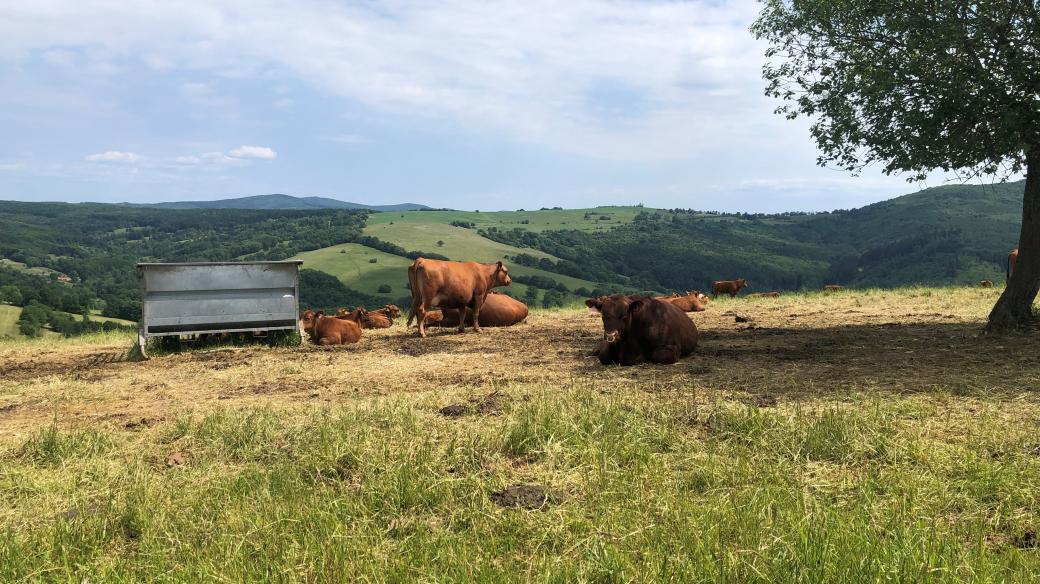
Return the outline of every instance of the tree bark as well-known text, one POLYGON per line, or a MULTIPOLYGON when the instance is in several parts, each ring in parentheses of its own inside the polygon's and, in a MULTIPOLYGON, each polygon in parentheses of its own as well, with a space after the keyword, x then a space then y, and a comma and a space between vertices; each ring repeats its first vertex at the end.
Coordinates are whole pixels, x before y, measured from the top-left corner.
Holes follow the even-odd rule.
POLYGON ((1040 288, 1040 146, 1033 146, 1027 153, 1027 168, 1023 202, 1023 213, 1019 244, 1019 256, 1015 267, 1010 276, 1005 290, 990 313, 987 331, 993 333, 1035 329, 1037 321, 1032 306, 1040 288))

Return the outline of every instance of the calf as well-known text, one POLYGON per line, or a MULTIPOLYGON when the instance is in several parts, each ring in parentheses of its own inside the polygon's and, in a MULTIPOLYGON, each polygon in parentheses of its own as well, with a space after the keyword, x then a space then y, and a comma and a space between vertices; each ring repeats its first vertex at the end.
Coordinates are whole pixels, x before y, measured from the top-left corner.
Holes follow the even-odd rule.
MULTIPOLYGON (((491 288, 512 284, 506 267, 501 261, 491 264, 434 260, 419 257, 409 268, 408 277, 413 299, 409 315, 408 325, 414 317, 418 319, 419 336, 425 337, 425 314, 428 307, 438 306, 442 309, 471 309, 474 315, 473 324, 474 331, 480 332, 480 312, 491 288)), ((465 322, 459 322, 458 331, 463 332, 466 326, 465 322)))
POLYGON ((846 287, 840 285, 829 284, 831 285, 824 285, 822 289, 826 292, 837 292, 844 291, 846 287))
POLYGON ((780 292, 774 291, 769 292, 755 293, 747 295, 750 297, 756 297, 777 298, 780 296, 780 292))
POLYGON ((303 313, 300 323, 301 329, 310 336, 312 342, 323 345, 335 345, 355 343, 359 341, 361 336, 361 327, 352 320, 329 317, 320 312, 308 310, 303 313))
POLYGON ((709 299, 698 291, 687 291, 685 295, 674 295, 667 297, 656 297, 656 299, 671 303, 685 312, 700 312, 706 310, 706 305, 709 299))
POLYGON ((727 294, 732 297, 735 297, 740 290, 748 286, 746 279, 742 278, 741 279, 726 281, 713 281, 712 293, 715 298, 721 294, 727 294))
POLYGON ((604 337, 598 347, 598 358, 602 364, 634 365, 645 362, 671 364, 690 354, 696 349, 698 338, 697 330, 691 319, 680 309, 671 303, 645 296, 615 296, 585 300, 589 309, 602 315, 604 337))
POLYGON ((992 281, 988 279, 984 279, 979 282, 979 285, 984 288, 991 288, 993 287, 993 283, 992 281))

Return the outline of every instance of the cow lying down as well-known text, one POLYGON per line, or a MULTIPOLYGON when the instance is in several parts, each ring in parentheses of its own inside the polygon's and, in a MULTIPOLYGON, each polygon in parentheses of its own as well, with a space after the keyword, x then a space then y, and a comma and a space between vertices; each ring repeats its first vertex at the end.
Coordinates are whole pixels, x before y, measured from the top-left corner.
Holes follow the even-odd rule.
POLYGON ((348 319, 344 319, 327 316, 323 313, 307 310, 302 315, 300 322, 300 327, 310 338, 313 342, 323 345, 335 345, 355 343, 359 341, 361 336, 361 327, 358 322, 348 319))
MULTIPOLYGON (((505 294, 491 290, 483 303, 479 317, 479 323, 481 327, 505 327, 514 325, 524 321, 528 315, 528 307, 523 303, 505 294)), ((459 312, 456 308, 430 311, 426 313, 426 325, 440 327, 457 327, 459 323, 459 312)), ((466 308, 466 326, 473 326, 473 310, 466 308)))
POLYGON ((634 365, 645 362, 671 364, 692 353, 697 346, 698 332, 692 320, 679 308, 669 302, 645 296, 628 296, 617 295, 586 300, 589 310, 601 314, 604 328, 604 337, 598 348, 598 358, 604 364, 634 365))

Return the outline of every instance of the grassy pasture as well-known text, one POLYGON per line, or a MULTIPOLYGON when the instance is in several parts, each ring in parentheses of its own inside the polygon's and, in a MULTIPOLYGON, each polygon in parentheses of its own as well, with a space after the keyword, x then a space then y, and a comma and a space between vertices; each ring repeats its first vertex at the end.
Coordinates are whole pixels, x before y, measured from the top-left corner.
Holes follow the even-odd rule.
POLYGON ((21 307, 4 304, 0 304, 0 338, 7 337, 16 337, 21 335, 17 323, 21 315, 21 307))
MULTIPOLYGON (((0 304, 0 339, 5 337, 18 338, 22 337, 21 333, 17 325, 17 322, 21 316, 22 308, 17 306, 13 306, 4 304, 0 304)), ((91 314, 90 319, 100 322, 114 322, 121 325, 129 326, 137 324, 133 322, 121 319, 91 314)), ((58 334, 48 329, 43 329, 42 333, 46 336, 58 334)), ((82 320, 81 315, 69 314, 78 320, 82 320)))
POLYGON ((304 267, 318 270, 334 275, 350 288, 373 295, 379 295, 378 288, 381 284, 389 284, 393 290, 388 296, 394 297, 407 296, 407 269, 413 260, 376 250, 359 244, 343 244, 299 254, 294 259, 304 260, 304 267), (376 263, 370 263, 370 259, 377 259, 376 263))
POLYGON ((1040 577, 1038 403, 1040 338, 979 336, 983 320, 999 289, 915 289, 714 301, 706 312, 692 315, 703 335, 699 353, 675 365, 605 368, 589 355, 601 333, 598 320, 578 310, 539 311, 518 327, 459 335, 446 330, 418 340, 400 327, 366 333, 359 345, 340 348, 258 348, 184 353, 137 364, 124 359, 131 339, 124 335, 0 343, 0 523, 0 580, 507 581, 875 582, 881 580, 944 582, 1026 582, 1040 577), (549 493, 538 510, 500 506, 506 486, 541 485, 549 493), (451 417, 439 413, 447 405, 460 405, 451 417))
POLYGON ((421 211, 376 213, 370 216, 368 222, 369 226, 386 225, 392 222, 396 224, 434 224, 447 225, 454 221, 466 221, 475 224, 478 229, 493 227, 504 229, 520 228, 530 231, 573 229, 584 231, 604 231, 618 225, 631 222, 639 212, 654 210, 631 206, 610 206, 588 209, 575 209, 480 212, 460 211, 421 211))
MULTIPOLYGON (((413 220, 402 222, 369 224, 364 233, 395 244, 408 250, 434 252, 459 261, 493 262, 520 253, 550 258, 549 254, 535 250, 523 249, 489 240, 469 229, 451 226, 446 223, 413 220), (444 241, 444 246, 438 246, 437 241, 444 241)), ((394 292, 383 295, 393 299, 406 294, 407 267, 412 261, 357 244, 342 244, 299 254, 292 259, 304 259, 304 267, 323 271, 339 278, 346 286, 371 294, 380 295, 377 290, 380 284, 390 284, 394 292), (370 258, 377 258, 377 263, 368 263, 370 258)), ((571 290, 582 287, 593 289, 600 285, 590 281, 510 263, 507 259, 511 274, 548 277, 563 283, 571 290)), ((518 297, 523 295, 527 286, 514 282, 509 292, 518 297)), ((408 212, 403 214, 424 215, 431 212, 408 212)))

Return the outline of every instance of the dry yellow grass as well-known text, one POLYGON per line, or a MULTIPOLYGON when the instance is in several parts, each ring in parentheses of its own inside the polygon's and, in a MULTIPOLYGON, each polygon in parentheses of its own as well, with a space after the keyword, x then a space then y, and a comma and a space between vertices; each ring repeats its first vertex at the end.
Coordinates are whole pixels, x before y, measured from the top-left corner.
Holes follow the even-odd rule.
POLYGON ((702 335, 698 353, 676 365, 605 369, 591 354, 599 338, 600 321, 581 310, 535 311, 526 323, 510 329, 487 329, 481 334, 438 330, 424 341, 398 324, 387 330, 367 331, 359 344, 338 348, 253 347, 181 353, 142 362, 127 361, 129 337, 109 336, 87 343, 74 339, 0 344, 0 440, 16 440, 51 419, 70 427, 100 423, 117 426, 139 419, 165 419, 184 411, 240 404, 282 406, 328 405, 402 394, 437 395, 524 385, 585 384, 603 391, 673 392, 698 400, 769 396, 783 402, 806 400, 840 400, 858 393, 893 394, 918 393, 1016 396, 1031 401, 1040 376, 1036 358, 1040 344, 1034 337, 988 337, 980 335, 986 312, 999 291, 978 289, 925 289, 855 292, 833 295, 791 295, 775 299, 719 299, 706 312, 692 315, 702 335), (734 311, 753 317, 750 323, 735 323, 734 311))

